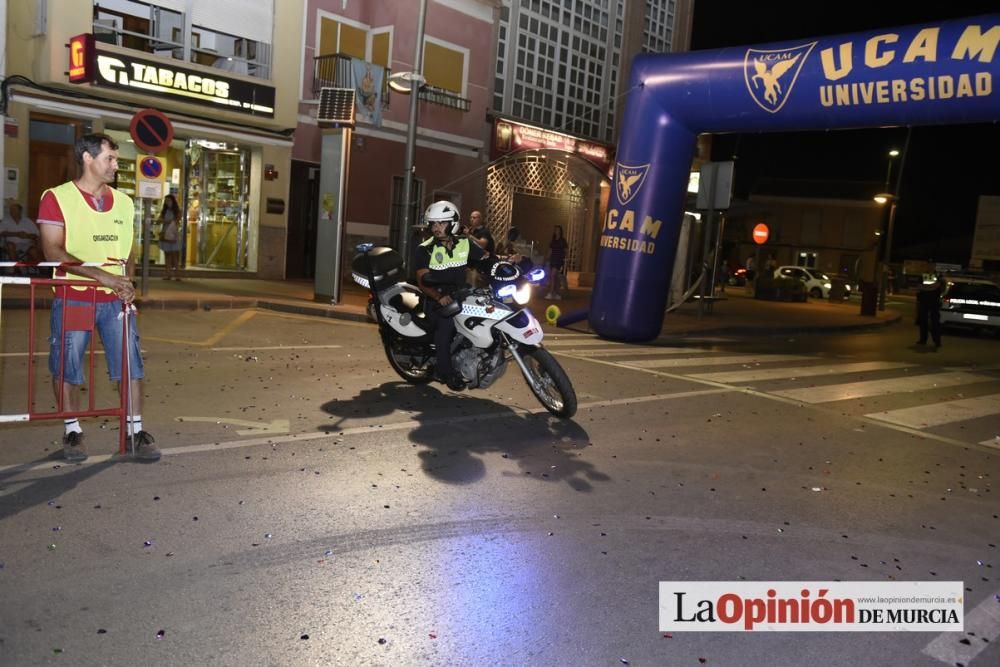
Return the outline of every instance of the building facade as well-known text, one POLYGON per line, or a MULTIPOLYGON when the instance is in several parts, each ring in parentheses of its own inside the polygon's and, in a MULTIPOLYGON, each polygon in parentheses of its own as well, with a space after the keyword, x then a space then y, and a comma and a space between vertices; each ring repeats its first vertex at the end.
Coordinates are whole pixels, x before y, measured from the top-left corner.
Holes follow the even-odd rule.
POLYGON ((491 110, 494 120, 494 146, 505 143, 506 125, 515 122, 552 134, 552 150, 537 142, 524 142, 524 149, 503 154, 495 150, 487 176, 488 216, 496 234, 504 234, 511 225, 535 243, 542 256, 555 225, 562 226, 569 245, 567 267, 585 282, 592 279, 601 225, 609 194, 609 172, 599 160, 589 160, 560 148, 560 144, 584 145, 584 151, 605 150, 611 167, 632 59, 639 53, 683 51, 689 48, 693 7, 692 0, 503 0, 497 27, 495 65, 491 110))
POLYGON ((816 268, 832 276, 839 276, 854 284, 877 279, 876 268, 883 249, 882 243, 887 221, 887 209, 872 199, 882 188, 878 183, 815 182, 811 181, 766 181, 759 185, 748 201, 736 204, 726 214, 721 257, 732 269, 746 265, 747 258, 755 258, 763 268, 770 263, 776 266, 791 265, 816 268), (768 227, 769 235, 765 244, 759 246, 753 242, 753 228, 761 222, 768 227))
MULTIPOLYGON (((292 0, 41 0, 7 3, 4 151, 8 175, 4 198, 19 201, 33 217, 43 190, 77 176, 72 143, 86 132, 106 132, 121 145, 117 188, 137 198, 137 238, 142 238, 144 209, 156 216, 167 193, 175 195, 184 213, 182 261, 187 271, 284 278, 293 128, 296 122, 303 14, 302 3, 292 0), (163 176, 159 186, 142 172, 146 151, 131 142, 130 126, 137 110, 158 109, 172 122, 174 137, 157 155, 163 176)), ((151 263, 162 263, 153 228, 148 253, 151 263)))
MULTIPOLYGON (((315 271, 316 221, 324 215, 323 195, 318 191, 323 131, 317 120, 320 92, 325 87, 354 88, 357 105, 356 124, 351 134, 344 205, 345 257, 357 240, 387 242, 398 247, 403 231, 405 160, 410 100, 409 93, 394 91, 388 84, 391 75, 415 71, 414 59, 420 3, 385 0, 308 0, 303 18, 304 36, 299 54, 303 67, 299 85, 299 102, 292 169, 294 185, 290 212, 289 277, 311 277, 315 271)), ((423 209, 438 198, 455 202, 466 219, 471 210, 483 207, 483 173, 486 161, 488 128, 486 122, 493 65, 491 60, 493 27, 498 8, 496 0, 427 0, 421 72, 427 83, 419 92, 414 167, 414 185, 410 221, 419 222, 423 209)))

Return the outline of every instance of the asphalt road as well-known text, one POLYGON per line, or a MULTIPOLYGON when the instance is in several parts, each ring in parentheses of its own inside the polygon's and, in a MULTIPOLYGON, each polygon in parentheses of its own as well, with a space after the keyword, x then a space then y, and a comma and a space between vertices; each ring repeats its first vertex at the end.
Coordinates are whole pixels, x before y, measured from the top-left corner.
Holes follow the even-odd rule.
MULTIPOLYGON (((778 664, 987 665, 1000 663, 1000 583, 997 579, 1000 508, 991 485, 1000 473, 1000 340, 949 334, 938 353, 915 348, 911 325, 852 335, 664 340, 650 346, 625 346, 566 331, 546 339, 574 381, 582 408, 570 423, 547 417, 513 368, 489 390, 456 394, 438 385, 403 385, 384 361, 372 326, 257 311, 166 312, 144 313, 140 324, 148 377, 143 419, 165 453, 159 464, 145 465, 114 459, 117 423, 95 418, 85 424, 90 461, 69 467, 58 459, 60 427, 51 421, 4 425, 0 438, 0 664, 300 665, 501 664, 619 665, 778 664), (966 633, 659 633, 657 582, 666 581, 961 581, 965 590, 966 633)), ((26 315, 4 313, 1 414, 26 411, 26 315)), ((98 400, 112 400, 106 380, 93 387, 98 400)), ((39 408, 52 403, 44 383, 36 392, 39 408)))

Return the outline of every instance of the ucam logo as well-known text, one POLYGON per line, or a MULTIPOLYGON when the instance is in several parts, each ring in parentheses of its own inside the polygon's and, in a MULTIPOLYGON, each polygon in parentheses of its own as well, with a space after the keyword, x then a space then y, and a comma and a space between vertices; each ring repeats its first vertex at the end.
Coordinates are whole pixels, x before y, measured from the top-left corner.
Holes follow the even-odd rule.
POLYGON ((776 113, 784 106, 806 59, 817 42, 811 42, 795 47, 778 50, 747 49, 744 64, 744 72, 746 84, 752 98, 763 109, 771 113, 776 113))
POLYGON ((621 163, 616 163, 616 176, 615 181, 619 202, 622 206, 629 202, 636 196, 644 181, 650 165, 648 164, 637 166, 628 166, 621 163))

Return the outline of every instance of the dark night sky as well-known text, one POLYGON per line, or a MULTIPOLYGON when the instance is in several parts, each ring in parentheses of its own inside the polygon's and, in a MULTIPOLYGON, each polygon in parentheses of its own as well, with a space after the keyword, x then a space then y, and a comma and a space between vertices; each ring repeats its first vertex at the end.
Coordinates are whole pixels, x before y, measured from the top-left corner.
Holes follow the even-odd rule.
MULTIPOLYGON (((938 256, 937 260, 967 262, 979 194, 1000 195, 1000 124, 974 124, 914 127, 904 173, 895 228, 894 252, 913 244, 956 237, 966 239, 965 250, 952 257, 938 256)), ((695 0, 692 49, 710 49, 847 33, 989 13, 1000 13, 1000 1, 940 2, 921 7, 918 2, 856 2, 822 3, 757 0, 750 2, 695 0)), ((727 135, 717 135, 713 141, 713 160, 727 160, 736 155, 735 197, 746 198, 761 178, 778 178, 884 182, 889 148, 902 148, 906 128, 879 128, 865 130, 727 135)))

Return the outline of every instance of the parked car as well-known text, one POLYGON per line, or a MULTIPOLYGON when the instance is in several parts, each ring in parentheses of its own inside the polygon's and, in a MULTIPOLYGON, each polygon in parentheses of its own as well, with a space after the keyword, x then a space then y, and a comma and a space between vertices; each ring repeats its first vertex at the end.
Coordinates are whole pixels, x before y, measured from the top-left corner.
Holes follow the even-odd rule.
POLYGON ((948 277, 946 279, 946 286, 941 303, 940 319, 942 326, 958 326, 973 327, 1000 333, 1000 286, 988 280, 978 278, 948 277))
MULTIPOLYGON (((775 278, 783 277, 790 278, 796 278, 806 283, 807 292, 810 297, 828 299, 833 282, 828 275, 814 268, 798 266, 781 266, 774 270, 775 278)), ((844 298, 849 297, 851 292, 851 284, 844 284, 844 298)))
POLYGON ((728 278, 728 284, 732 286, 745 286, 747 279, 747 269, 743 267, 737 267, 728 278))

